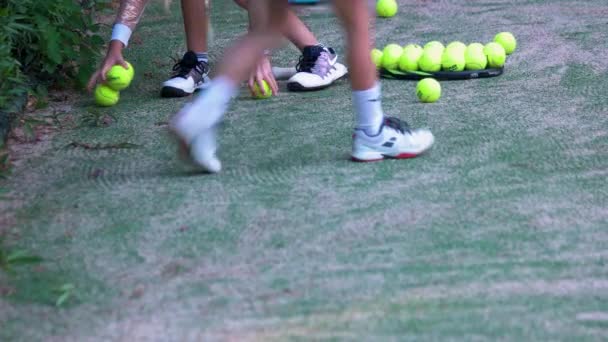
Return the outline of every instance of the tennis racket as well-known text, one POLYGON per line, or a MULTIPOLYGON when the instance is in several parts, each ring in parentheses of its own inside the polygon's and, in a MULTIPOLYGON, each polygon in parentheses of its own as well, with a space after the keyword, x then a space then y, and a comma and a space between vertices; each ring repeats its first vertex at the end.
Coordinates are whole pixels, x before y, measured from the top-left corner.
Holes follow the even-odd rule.
POLYGON ((481 78, 486 78, 500 76, 503 72, 505 68, 492 68, 480 70, 469 70, 458 72, 443 71, 435 72, 411 71, 404 71, 381 68, 379 71, 380 76, 387 79, 410 80, 418 80, 431 77, 440 80, 463 80, 481 78))

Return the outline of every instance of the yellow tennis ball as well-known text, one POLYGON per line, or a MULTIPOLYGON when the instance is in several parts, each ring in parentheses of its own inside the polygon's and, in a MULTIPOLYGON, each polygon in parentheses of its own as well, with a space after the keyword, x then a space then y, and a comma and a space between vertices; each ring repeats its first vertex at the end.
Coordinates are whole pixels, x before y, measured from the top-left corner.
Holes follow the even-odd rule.
POLYGON ((265 80, 262 80, 263 88, 266 93, 266 95, 264 95, 257 82, 255 82, 254 87, 253 93, 253 97, 257 99, 265 99, 270 98, 273 94, 268 84, 265 80))
POLYGON ((455 46, 450 47, 452 48, 446 48, 442 56, 442 66, 443 70, 450 71, 463 71, 466 63, 465 58, 465 51, 460 48, 461 47, 455 46))
POLYGON ((468 70, 482 70, 486 68, 487 64, 487 58, 484 52, 484 46, 479 43, 474 43, 469 45, 465 51, 465 68, 468 70))
POLYGON ((379 68, 381 67, 383 52, 378 49, 373 49, 371 52, 371 58, 376 67, 379 68))
POLYGON ((484 48, 484 52, 487 57, 488 62, 488 66, 492 68, 499 68, 504 66, 506 59, 506 53, 504 48, 500 44, 495 42, 487 43, 484 48))
POLYGON ((423 53, 422 47, 416 44, 410 44, 405 47, 401 56, 399 60, 399 69, 403 71, 418 71, 418 62, 421 57, 423 53))
POLYGON ((459 41, 455 41, 450 43, 446 46, 446 49, 457 49, 462 50, 463 54, 467 47, 464 43, 463 43, 459 41))
POLYGON ((127 61, 128 69, 126 69, 121 65, 115 65, 110 69, 106 75, 106 84, 113 89, 119 91, 127 88, 130 84, 133 78, 134 74, 134 69, 127 61))
POLYGON ((424 50, 418 62, 418 66, 420 70, 427 72, 436 72, 441 70, 442 64, 442 54, 441 50, 437 49, 431 49, 427 50, 424 50))
POLYGON ((115 105, 119 100, 120 96, 118 91, 115 90, 104 84, 99 84, 95 89, 94 94, 95 102, 97 105, 106 107, 115 105))
POLYGON ((431 41, 424 45, 424 50, 439 50, 440 52, 440 54, 442 54, 444 49, 445 49, 444 45, 441 42, 437 41, 431 41))
POLYGON ((398 9, 398 5, 396 1, 397 0, 379 0, 376 5, 376 9, 378 16, 383 17, 392 17, 397 13, 398 9))
POLYGON ((508 32, 502 32, 498 34, 494 37, 494 41, 498 43, 504 48, 507 55, 511 54, 515 51, 517 46, 517 42, 515 38, 512 33, 508 32))
POLYGON ((425 78, 418 82, 416 89, 417 96, 419 100, 425 103, 431 103, 437 101, 441 96, 441 87, 439 83, 435 79, 431 78, 425 78))
POLYGON ((389 69, 397 69, 399 62, 399 60, 403 52, 403 48, 397 44, 390 44, 385 47, 383 51, 382 62, 382 67, 389 69))

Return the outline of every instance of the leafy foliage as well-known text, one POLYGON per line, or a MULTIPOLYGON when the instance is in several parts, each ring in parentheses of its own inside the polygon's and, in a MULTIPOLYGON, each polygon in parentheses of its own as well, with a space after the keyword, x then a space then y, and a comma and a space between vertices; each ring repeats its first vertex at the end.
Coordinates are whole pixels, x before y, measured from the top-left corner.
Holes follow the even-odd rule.
POLYGON ((49 1, 27 0, 0 0, 0 77, 3 81, 0 85, 0 111, 12 112, 17 111, 13 99, 28 93, 39 94, 41 85, 43 89, 50 86, 82 85, 93 71, 95 58, 104 42, 99 33, 99 25, 94 22, 95 14, 100 10, 107 7, 109 0, 61 0, 49 1))

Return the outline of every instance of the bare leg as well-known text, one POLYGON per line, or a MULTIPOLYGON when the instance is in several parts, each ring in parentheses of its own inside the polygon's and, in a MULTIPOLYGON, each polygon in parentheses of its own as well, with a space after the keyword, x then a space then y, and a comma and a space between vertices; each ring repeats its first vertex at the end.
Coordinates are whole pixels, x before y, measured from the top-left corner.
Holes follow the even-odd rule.
MULTIPOLYGON (((286 38, 295 45, 298 49, 303 50, 307 46, 317 45, 318 43, 317 38, 290 8, 287 11, 283 33, 286 38)), ((238 5, 248 10, 249 0, 234 0, 238 5)))
POLYGON ((233 47, 226 52, 219 68, 218 76, 224 76, 236 83, 247 79, 250 73, 263 55, 264 50, 275 47, 280 41, 281 37, 281 33, 284 29, 286 24, 286 12, 288 8, 287 2, 283 0, 255 0, 251 2, 255 5, 249 11, 251 26, 251 31, 233 47))
POLYGON ((370 47, 371 41, 369 25, 370 17, 367 1, 363 0, 334 0, 334 4, 337 14, 342 21, 347 35, 347 46, 349 47, 347 58, 351 83, 353 90, 364 90, 372 88, 377 82, 377 78, 376 69, 371 59, 370 52, 370 47))
POLYGON ((184 20, 184 27, 186 35, 187 45, 188 50, 190 50, 199 53, 208 51, 207 49, 208 16, 204 0, 181 0, 182 13, 184 20))

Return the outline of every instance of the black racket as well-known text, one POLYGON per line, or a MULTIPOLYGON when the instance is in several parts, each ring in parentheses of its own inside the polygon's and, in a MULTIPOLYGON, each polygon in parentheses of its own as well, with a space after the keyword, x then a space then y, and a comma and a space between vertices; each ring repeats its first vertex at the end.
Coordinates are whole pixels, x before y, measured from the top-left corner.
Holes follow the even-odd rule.
POLYGON ((380 68, 379 71, 380 76, 388 79, 411 80, 418 80, 431 77, 440 80, 462 80, 493 77, 500 76, 503 72, 505 68, 492 68, 480 70, 469 70, 458 72, 443 71, 435 72, 412 71, 412 72, 380 68))

